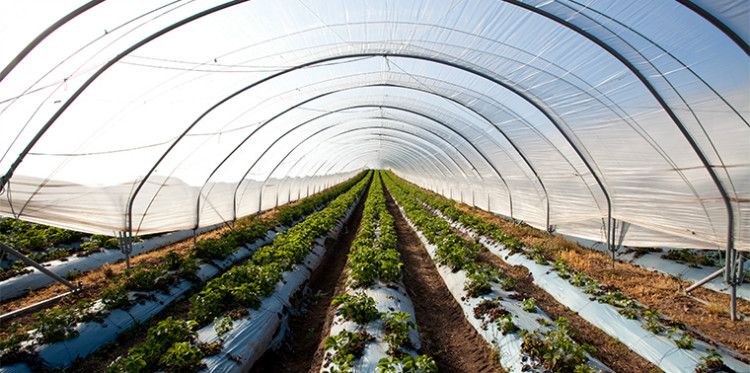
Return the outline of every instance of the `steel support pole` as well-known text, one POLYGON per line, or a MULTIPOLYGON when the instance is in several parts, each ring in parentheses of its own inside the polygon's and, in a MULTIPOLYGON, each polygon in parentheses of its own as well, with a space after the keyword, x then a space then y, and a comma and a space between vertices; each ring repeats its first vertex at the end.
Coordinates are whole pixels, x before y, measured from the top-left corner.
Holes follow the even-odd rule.
POLYGON ((686 291, 684 292, 688 293, 694 290, 708 282, 720 276, 724 273, 725 269, 726 268, 722 268, 703 279, 697 282, 684 290, 686 291))
POLYGON ((58 302, 63 298, 69 295, 73 294, 78 290, 73 290, 56 296, 46 300, 25 307, 2 315, 0 315, 0 324, 7 320, 12 319, 20 315, 32 312, 42 307, 49 305, 54 304, 58 302))
POLYGON ((734 261, 737 265, 732 268, 733 276, 733 280, 731 285, 730 296, 730 316, 732 321, 738 321, 737 312, 737 296, 736 292, 738 286, 742 283, 743 257, 742 253, 737 252, 734 261))
POLYGON ((14 249, 2 242, 0 242, 0 248, 5 251, 12 256, 16 257, 22 261, 26 264, 33 267, 43 273, 51 277, 64 285, 74 291, 78 291, 81 287, 80 281, 78 286, 74 285, 70 282, 57 274, 47 269, 37 262, 29 258, 22 253, 14 249))
POLYGON ((616 243, 616 239, 615 241, 616 233, 616 220, 615 218, 611 218, 609 222, 610 227, 610 231, 611 237, 609 237, 609 249, 611 252, 611 259, 612 257, 611 264, 613 270, 615 267, 616 243))

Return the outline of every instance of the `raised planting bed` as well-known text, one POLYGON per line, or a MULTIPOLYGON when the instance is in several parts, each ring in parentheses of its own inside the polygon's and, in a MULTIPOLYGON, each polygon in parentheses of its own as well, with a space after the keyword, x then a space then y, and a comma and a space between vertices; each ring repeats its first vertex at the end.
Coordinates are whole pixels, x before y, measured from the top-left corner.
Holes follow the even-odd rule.
MULTIPOLYGON (((237 228, 224 234, 219 240, 211 239, 214 244, 196 246, 188 259, 171 252, 166 255, 162 264, 155 268, 138 268, 123 275, 120 285, 105 289, 101 301, 81 301, 74 310, 57 307, 40 312, 42 320, 31 330, 23 331, 3 340, 3 363, 11 361, 14 354, 20 350, 37 355, 43 359, 34 359, 34 363, 41 364, 44 368, 69 366, 77 358, 84 357, 115 337, 123 331, 148 319, 185 294, 196 284, 211 278, 241 260, 250 257, 257 248, 269 243, 288 227, 274 227, 266 221, 251 219, 237 228), (43 331, 53 326, 55 338, 48 338, 43 331), (206 262, 199 266, 196 257, 201 257, 206 262), (217 250, 200 250, 201 247, 210 247, 217 250), (210 259, 216 257, 223 252, 221 259, 210 259)), ((331 189, 332 193, 339 193, 362 177, 331 189)), ((333 197, 320 199, 318 194, 316 204, 324 204, 333 197)))
MULTIPOLYGON (((44 264, 47 269, 62 277, 67 277, 71 274, 78 273, 84 273, 101 267, 106 264, 111 264, 125 259, 125 255, 116 247, 108 247, 108 249, 98 250, 85 256, 72 255, 64 258, 49 261, 44 264)), ((56 282, 54 279, 32 267, 26 267, 23 274, 15 276, 0 282, 0 301, 16 298, 33 290, 47 286, 56 282)), ((184 231, 173 232, 149 238, 143 241, 134 243, 131 257, 143 254, 186 239, 193 238, 194 230, 182 230, 184 231)), ((221 224, 197 229, 196 234, 201 234, 216 229, 222 225, 221 224)))
POLYGON ((589 346, 580 346, 569 336, 572 332, 565 319, 559 319, 554 322, 528 300, 524 300, 512 289, 515 285, 497 269, 475 263, 478 253, 474 245, 451 233, 448 222, 431 214, 414 197, 407 194, 392 179, 386 178, 386 183, 391 193, 400 205, 399 209, 418 236, 432 258, 442 278, 453 296, 462 308, 465 317, 486 341, 500 352, 500 360, 511 372, 543 372, 549 370, 560 372, 583 372, 610 371, 602 363, 592 358, 589 352, 593 352, 589 346))
POLYGON ((423 193, 415 192, 425 200, 421 203, 432 208, 437 216, 452 221, 452 226, 478 239, 494 254, 504 259, 508 264, 523 266, 529 270, 535 284, 551 295, 559 302, 578 314, 593 325, 627 345, 634 351, 666 372, 684 372, 699 369, 709 360, 715 365, 724 366, 737 371, 750 371, 747 358, 712 340, 697 331, 643 306, 607 285, 574 270, 560 259, 552 265, 538 249, 527 247, 518 240, 455 209, 452 203, 439 201, 423 193))
POLYGON ((333 320, 329 336, 325 342, 326 352, 321 368, 321 372, 373 372, 379 369, 386 371, 403 371, 412 366, 422 372, 435 372, 438 368, 430 357, 416 354, 420 345, 413 305, 400 281, 402 266, 396 246, 396 235, 393 218, 387 210, 379 173, 377 173, 368 195, 359 232, 351 247, 348 264, 349 276, 345 293, 333 300, 333 304, 339 306, 333 320))
POLYGON ((191 298, 192 308, 188 315, 194 320, 188 322, 190 332, 180 334, 165 340, 147 338, 146 342, 131 348, 128 354, 115 360, 107 371, 114 372, 147 372, 158 371, 168 366, 172 369, 184 371, 238 372, 247 371, 264 352, 275 336, 282 336, 281 330, 289 309, 289 298, 307 279, 312 271, 322 260, 325 250, 323 244, 326 237, 337 236, 345 221, 351 213, 362 191, 369 181, 368 177, 360 180, 355 186, 337 198, 322 210, 314 213, 302 222, 278 236, 271 245, 262 248, 247 262, 208 282, 205 287, 191 298))

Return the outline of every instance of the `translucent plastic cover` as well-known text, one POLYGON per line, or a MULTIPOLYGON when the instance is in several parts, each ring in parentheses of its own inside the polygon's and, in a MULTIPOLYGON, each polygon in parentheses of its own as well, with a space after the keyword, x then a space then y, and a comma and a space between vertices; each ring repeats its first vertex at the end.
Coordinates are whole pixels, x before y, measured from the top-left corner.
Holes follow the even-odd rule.
POLYGON ((339 0, 46 1, 0 2, 0 175, 2 179, 0 214, 90 232, 143 234, 208 226, 299 199, 348 178, 365 168, 388 168, 409 181, 468 204, 564 234, 604 241, 610 225, 617 242, 627 245, 726 248, 730 235, 737 250, 750 249, 750 59, 748 50, 750 11, 747 1, 495 1, 388 0, 363 2, 339 0))

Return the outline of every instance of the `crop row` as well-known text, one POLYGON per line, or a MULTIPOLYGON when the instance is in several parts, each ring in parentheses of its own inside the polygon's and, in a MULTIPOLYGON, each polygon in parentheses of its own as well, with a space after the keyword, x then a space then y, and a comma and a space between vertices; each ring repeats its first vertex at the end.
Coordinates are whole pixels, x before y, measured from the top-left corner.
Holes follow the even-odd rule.
POLYGON ((195 371, 203 367, 202 359, 222 351, 222 347, 198 342, 198 327, 212 328, 219 336, 231 331, 235 322, 249 314, 249 310, 257 309, 263 300, 272 294, 278 283, 282 283, 283 273, 290 271, 306 257, 315 239, 330 231, 358 197, 369 181, 370 177, 360 178, 357 183, 349 190, 332 201, 327 207, 310 215, 303 221, 278 235, 271 245, 262 247, 243 265, 232 268, 221 276, 210 281, 190 299, 192 307, 189 313, 190 321, 164 320, 148 331, 146 342, 130 349, 127 355, 116 360, 109 367, 108 372, 150 372, 164 369, 183 372, 195 371), (161 329, 174 327, 176 322, 180 332, 164 333, 161 329))
POLYGON ((328 373, 362 371, 373 371, 377 368, 379 372, 436 372, 437 368, 433 360, 426 355, 416 355, 414 349, 418 347, 419 342, 416 332, 417 326, 412 315, 413 307, 400 281, 402 264, 398 250, 393 216, 388 212, 379 172, 377 172, 367 197, 359 232, 352 244, 348 258, 349 277, 346 293, 335 298, 332 304, 339 305, 331 330, 331 335, 326 340, 325 347, 327 351, 322 370, 328 373), (355 363, 367 351, 367 358, 355 363))
MULTIPOLYGON (((533 298, 525 299, 513 289, 518 285, 515 281, 505 276, 501 270, 480 262, 480 244, 468 241, 454 233, 450 225, 446 220, 431 213, 412 193, 415 189, 387 173, 386 185, 403 210, 409 222, 414 225, 429 246, 434 247, 434 251, 428 250, 438 264, 438 271, 447 283, 463 281, 463 290, 448 285, 450 290, 462 306, 473 310, 473 317, 481 323, 476 324, 470 320, 480 334, 494 346, 499 347, 504 355, 501 359, 518 370, 528 370, 541 368, 559 372, 594 372, 598 370, 588 364, 595 350, 592 346, 578 344, 570 337, 575 332, 563 317, 553 322, 537 308, 533 298), (526 356, 511 359, 511 355, 519 355, 517 341, 520 341, 520 352, 526 356)), ((511 236, 495 233, 503 239, 515 244, 511 236)), ((595 365, 605 368, 598 361, 595 365)), ((495 230, 489 226, 485 229, 495 230)))
MULTIPOLYGON (((34 315, 36 322, 29 325, 12 324, 8 329, 8 333, 0 342, 0 358, 5 366, 20 360, 28 360, 40 345, 62 342, 78 336, 81 323, 101 321, 115 310, 126 311, 135 304, 154 299, 153 293, 169 293, 172 286, 189 281, 188 288, 201 281, 195 274, 203 267, 200 262, 210 263, 221 268, 222 263, 216 260, 218 250, 222 250, 228 257, 239 249, 266 236, 276 222, 249 217, 240 220, 233 229, 221 235, 219 239, 200 240, 205 241, 221 242, 217 245, 197 245, 187 258, 170 251, 159 264, 148 267, 143 266, 134 268, 114 277, 110 285, 101 291, 101 300, 82 299, 72 306, 57 306, 39 312, 34 315), (207 246, 220 249, 214 250, 205 250, 207 246)), ((323 205, 359 181, 366 175, 363 173, 356 178, 307 199, 302 203, 286 207, 281 211, 296 210, 295 215, 309 213, 323 205)))
MULTIPOLYGON (((690 350, 696 346, 696 340, 684 323, 666 317, 656 310, 649 309, 625 295, 621 291, 601 282, 573 269, 562 258, 556 258, 554 264, 549 263, 545 251, 539 246, 528 247, 515 238, 511 237, 494 224, 485 222, 477 217, 455 208, 455 202, 425 192, 412 186, 408 191, 421 201, 452 221, 459 226, 467 228, 471 233, 480 235, 500 243, 507 251, 507 255, 519 254, 543 268, 533 278, 542 286, 549 281, 538 281, 545 274, 556 273, 558 277, 577 287, 584 297, 588 297, 588 301, 611 306, 624 318, 635 321, 644 329, 656 336, 672 341, 677 349, 690 350)), ((648 338, 648 343, 641 338, 639 344, 646 346, 645 350, 637 352, 666 370, 683 369, 686 362, 694 359, 695 368, 698 372, 709 371, 711 367, 724 367, 722 355, 701 341, 701 354, 676 354, 671 350, 658 342, 661 338, 648 338), (667 359, 655 352, 662 349, 668 354, 672 354, 676 359, 667 359), (681 361, 670 362, 669 360, 681 360, 676 355, 685 356, 681 361)), ((589 320, 602 327, 611 327, 612 315, 604 321, 589 320)), ((569 295, 556 298, 567 306, 573 307, 572 299, 569 295)), ((553 286, 549 289, 558 289, 560 286, 553 286)), ((625 335, 615 335, 617 339, 625 335)), ((735 360, 732 364, 741 364, 735 360)), ((494 252, 492 246, 487 247, 494 252)))
MULTIPOLYGON (((19 251, 38 263, 42 263, 71 256, 76 253, 80 256, 87 256, 105 249, 115 249, 119 247, 116 238, 100 235, 92 235, 60 228, 27 222, 11 218, 2 218, 0 222, 0 242, 5 243, 19 251)), ((21 259, 13 261, 8 258, 3 258, 3 267, 0 267, 0 282, 32 271, 21 259)))

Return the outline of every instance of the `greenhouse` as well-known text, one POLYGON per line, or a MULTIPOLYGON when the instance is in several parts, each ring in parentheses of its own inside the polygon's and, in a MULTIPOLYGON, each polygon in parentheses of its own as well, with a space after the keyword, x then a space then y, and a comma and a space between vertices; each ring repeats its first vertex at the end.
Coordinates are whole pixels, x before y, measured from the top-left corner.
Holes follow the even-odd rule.
POLYGON ((750 0, 554 1, 510 0, 326 0, 36 0, 1 2, 0 13, 0 372, 750 372, 750 0))

